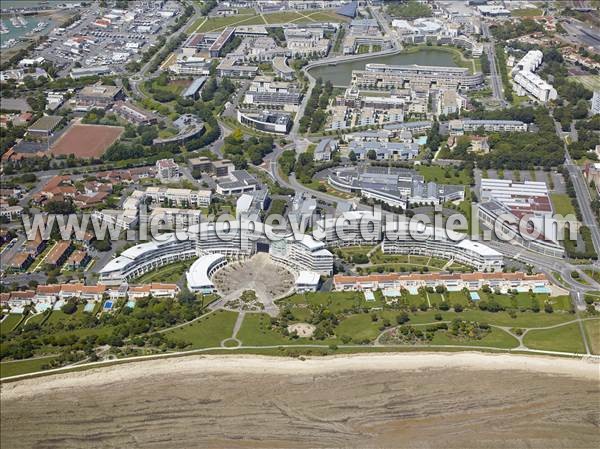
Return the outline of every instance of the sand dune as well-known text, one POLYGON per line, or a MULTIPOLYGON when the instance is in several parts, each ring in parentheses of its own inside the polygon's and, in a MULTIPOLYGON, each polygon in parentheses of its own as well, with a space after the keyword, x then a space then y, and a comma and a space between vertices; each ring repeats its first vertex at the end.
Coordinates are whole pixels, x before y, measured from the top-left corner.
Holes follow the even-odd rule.
POLYGON ((600 443, 600 365, 583 360, 498 354, 466 353, 407 353, 345 356, 302 360, 249 356, 198 356, 140 362, 77 373, 63 374, 2 385, 2 447, 81 448, 109 447, 150 448, 175 447, 454 447, 459 448, 472 447, 598 447, 600 443))

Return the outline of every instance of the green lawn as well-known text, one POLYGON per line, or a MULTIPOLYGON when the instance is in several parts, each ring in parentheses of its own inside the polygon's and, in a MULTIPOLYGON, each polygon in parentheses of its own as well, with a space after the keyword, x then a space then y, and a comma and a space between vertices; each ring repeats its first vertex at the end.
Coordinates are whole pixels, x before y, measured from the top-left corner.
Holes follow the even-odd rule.
POLYGON ((175 283, 181 279, 181 278, 194 261, 182 261, 167 265, 155 270, 147 273, 141 276, 134 281, 135 283, 144 284, 154 282, 175 283))
POLYGON ((572 82, 577 82, 584 85, 588 89, 593 91, 600 90, 600 75, 585 75, 581 76, 571 76, 566 79, 572 82))
POLYGON ((84 307, 86 306, 83 304, 78 304, 77 309, 74 313, 69 315, 59 310, 53 310, 48 319, 45 323, 48 324, 55 324, 59 322, 65 323, 78 321, 85 316, 84 307))
POLYGON ((232 336, 233 329, 238 314, 234 312, 220 310, 192 323, 165 333, 168 338, 178 341, 182 340, 190 343, 189 349, 195 349, 209 347, 216 347, 220 346, 221 341, 232 336))
POLYGON ((325 306, 334 313, 338 313, 353 310, 355 307, 364 308, 382 307, 381 296, 381 292, 375 292, 376 301, 365 301, 363 292, 312 292, 301 294, 295 294, 281 301, 279 305, 289 304, 293 305, 298 304, 307 304, 310 306, 317 306, 321 305, 325 306))
POLYGON ((0 334, 5 335, 12 331, 17 324, 21 321, 23 315, 19 314, 9 314, 0 324, 0 334))
POLYGON ((40 371, 43 365, 48 364, 57 357, 45 357, 43 358, 35 359, 18 361, 4 362, 0 363, 0 378, 18 375, 33 372, 40 371))
POLYGON ((221 31, 227 27, 232 26, 264 25, 265 23, 261 17, 257 15, 234 15, 236 16, 218 17, 209 18, 205 22, 204 18, 198 19, 194 25, 189 28, 188 32, 200 32, 204 33, 208 32, 221 31))
POLYGON ((271 329, 270 318, 267 314, 259 313, 247 313, 244 318, 242 325, 237 335, 237 338, 242 341, 243 346, 251 345, 269 345, 292 344, 292 340, 284 336, 275 330, 271 329))
POLYGON ((509 295, 503 295, 487 294, 481 291, 479 293, 482 300, 491 300, 492 298, 502 305, 506 308, 511 308, 515 309, 531 307, 532 299, 536 301, 540 309, 543 310, 546 302, 549 302, 552 306, 554 310, 558 310, 569 311, 571 306, 571 301, 569 295, 552 297, 547 294, 543 294, 517 293, 513 298, 509 295))
POLYGON ((588 320, 584 322, 584 325, 587 336, 588 343, 590 346, 590 350, 593 354, 600 355, 600 320, 596 319, 594 320, 588 320))
POLYGON ((290 310, 293 315, 293 321, 298 322, 305 322, 310 320, 313 314, 312 313, 310 309, 306 307, 294 307, 290 309, 290 310))
POLYGON ((233 16, 204 18, 199 18, 188 30, 189 33, 194 32, 208 32, 221 31, 227 27, 232 26, 241 26, 286 23, 305 23, 325 21, 334 22, 342 22, 348 19, 326 10, 309 13, 302 13, 294 11, 285 11, 259 15, 253 10, 246 8, 243 12, 233 16))
POLYGON ((446 184, 467 185, 471 184, 472 180, 469 174, 466 170, 457 170, 453 168, 449 168, 435 165, 421 165, 417 167, 417 171, 424 177, 426 182, 432 181, 446 184))
MULTIPOLYGON (((567 313, 562 313, 558 312, 549 314, 544 312, 535 313, 533 312, 517 312, 514 319, 506 312, 498 312, 494 313, 485 311, 466 309, 458 313, 451 311, 446 312, 431 310, 424 312, 419 311, 408 314, 410 319, 409 324, 421 324, 435 322, 434 316, 439 313, 444 321, 451 321, 456 318, 499 326, 527 328, 544 327, 567 322, 575 319, 574 315, 567 313)), ((387 310, 379 313, 384 317, 393 321, 400 311, 387 310)), ((423 301, 420 297, 414 295, 415 300, 419 304, 423 301)))
POLYGON ((371 246, 351 246, 349 247, 344 247, 340 248, 335 252, 341 253, 341 257, 346 260, 351 260, 352 256, 359 255, 366 255, 374 248, 371 246))
POLYGON ((600 282, 600 271, 596 270, 587 269, 583 269, 584 273, 591 277, 593 279, 597 282, 600 282))
POLYGON ((270 207, 268 211, 268 215, 283 215, 285 211, 287 203, 285 200, 278 198, 271 200, 271 204, 270 207))
POLYGON ((342 320, 335 330, 337 336, 340 337, 347 336, 352 338, 353 343, 359 343, 366 339, 373 341, 381 332, 379 329, 380 323, 372 321, 371 314, 356 314, 348 317, 342 320))
POLYGON ((566 194, 561 194, 553 193, 550 195, 553 207, 555 213, 565 216, 569 214, 575 215, 575 210, 570 197, 566 194))
POLYGON ((263 16, 268 24, 280 24, 292 22, 294 23, 309 22, 314 22, 314 20, 307 18, 310 15, 304 15, 294 11, 285 11, 279 12, 265 14, 263 16))
POLYGON ((339 15, 331 10, 324 10, 305 14, 309 17, 316 22, 348 22, 350 19, 344 16, 339 15))
POLYGON ((567 352, 584 353, 585 349, 578 323, 573 323, 552 329, 529 331, 525 336, 523 341, 526 346, 532 349, 549 350, 567 352))

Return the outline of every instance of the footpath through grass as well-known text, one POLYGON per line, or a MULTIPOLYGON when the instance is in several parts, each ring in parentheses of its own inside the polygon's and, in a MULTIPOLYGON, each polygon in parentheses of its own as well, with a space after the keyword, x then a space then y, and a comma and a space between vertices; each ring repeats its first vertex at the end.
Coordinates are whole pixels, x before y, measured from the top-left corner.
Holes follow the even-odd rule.
POLYGON ((585 353, 585 348, 578 323, 573 323, 551 329, 537 330, 529 331, 525 336, 523 341, 526 346, 531 349, 581 353, 585 353))
POLYGON ((588 320, 584 322, 584 327, 586 332, 588 343, 590 346, 590 350, 593 354, 600 355, 600 320, 588 320))
POLYGON ((166 336, 173 340, 189 342, 187 349, 194 349, 220 346, 221 341, 231 337, 237 317, 237 312, 219 310, 195 322, 165 333, 166 336))

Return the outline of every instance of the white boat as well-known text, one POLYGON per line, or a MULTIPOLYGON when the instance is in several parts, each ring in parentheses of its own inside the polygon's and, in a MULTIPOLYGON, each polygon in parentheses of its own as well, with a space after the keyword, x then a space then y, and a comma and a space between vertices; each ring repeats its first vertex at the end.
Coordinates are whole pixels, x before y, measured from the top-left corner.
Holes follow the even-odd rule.
POLYGON ((28 22, 25 20, 23 16, 19 16, 18 18, 17 16, 17 20, 21 25, 22 26, 26 26, 28 22))
POLYGON ((0 48, 4 49, 13 47, 14 46, 17 44, 17 40, 15 39, 9 39, 8 41, 3 44, 0 48))
POLYGON ((0 21, 0 34, 6 34, 10 32, 3 21, 0 21))

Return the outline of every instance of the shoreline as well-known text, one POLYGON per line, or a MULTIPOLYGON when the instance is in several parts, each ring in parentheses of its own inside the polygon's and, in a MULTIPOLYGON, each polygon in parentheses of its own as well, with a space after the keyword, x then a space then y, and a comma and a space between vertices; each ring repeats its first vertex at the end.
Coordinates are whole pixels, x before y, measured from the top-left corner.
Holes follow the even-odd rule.
POLYGON ((600 364, 591 360, 560 358, 538 355, 496 354, 472 351, 468 352, 443 353, 437 352, 338 355, 332 356, 283 359, 279 357, 254 355, 202 355, 134 362, 87 370, 21 380, 3 384, 0 396, 3 400, 22 398, 75 387, 98 386, 139 379, 164 381, 165 376, 225 373, 230 374, 270 374, 287 376, 302 375, 326 375, 351 372, 420 371, 447 369, 475 371, 516 371, 563 376, 585 380, 600 380, 600 364))

